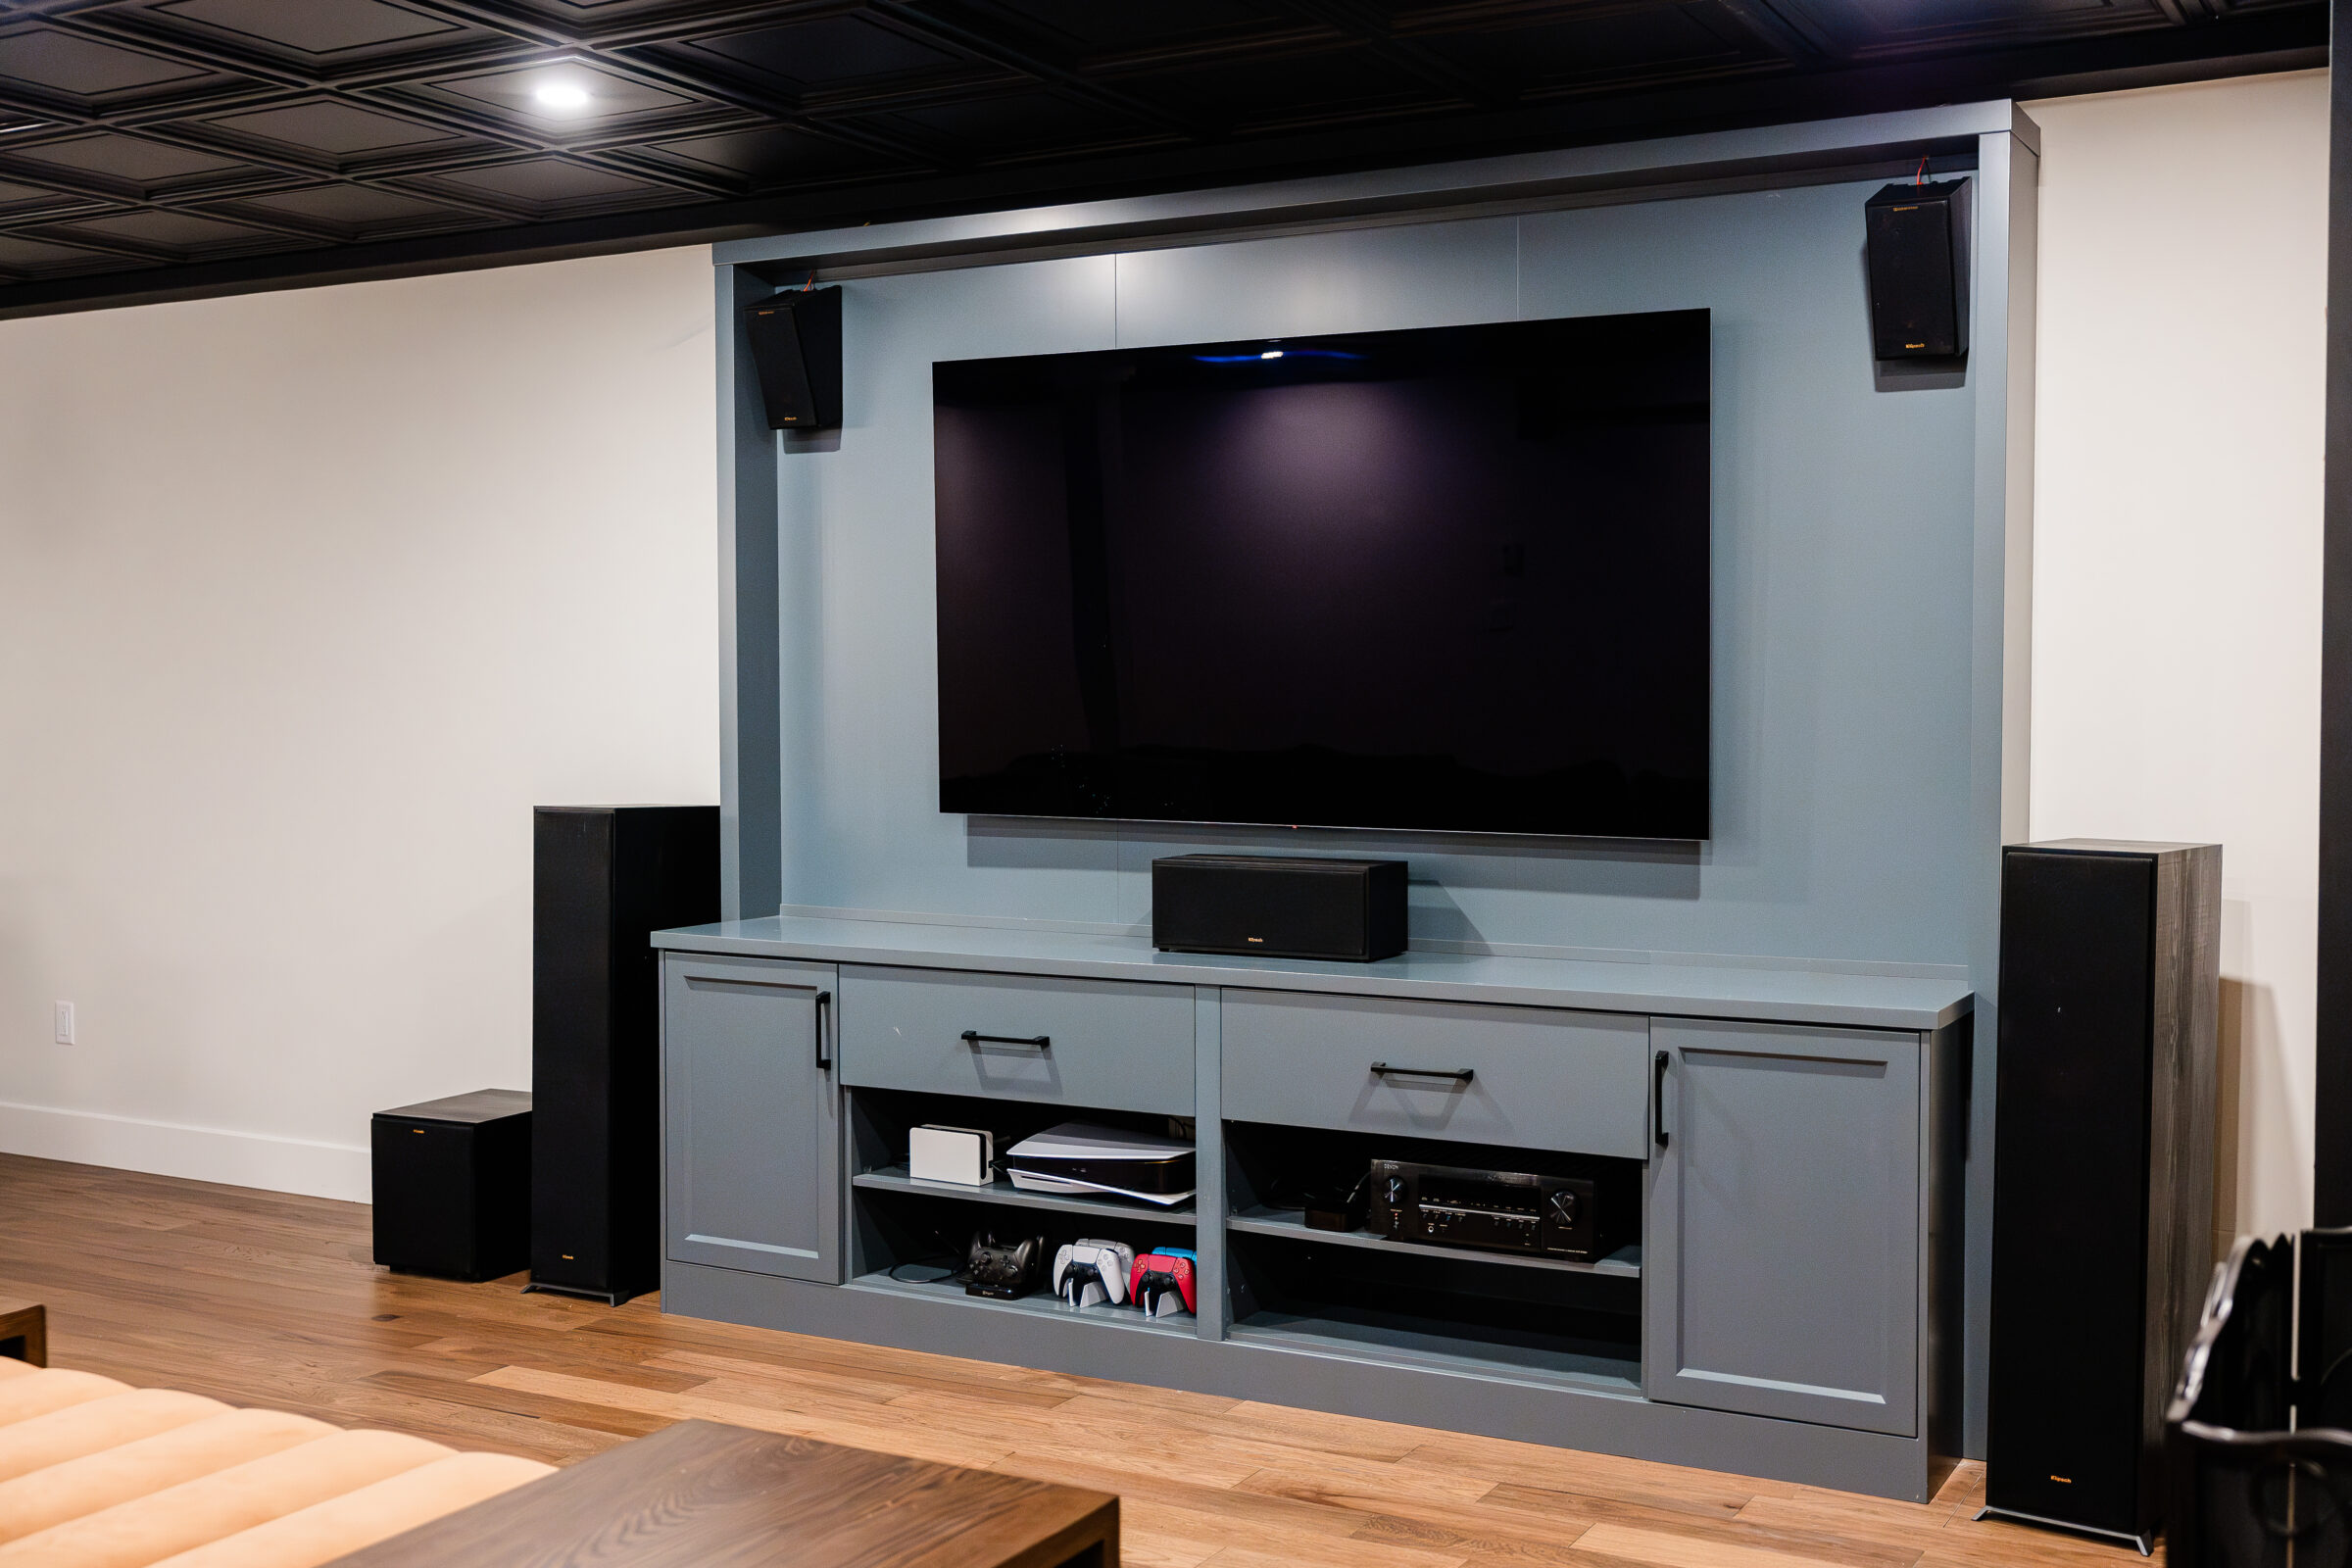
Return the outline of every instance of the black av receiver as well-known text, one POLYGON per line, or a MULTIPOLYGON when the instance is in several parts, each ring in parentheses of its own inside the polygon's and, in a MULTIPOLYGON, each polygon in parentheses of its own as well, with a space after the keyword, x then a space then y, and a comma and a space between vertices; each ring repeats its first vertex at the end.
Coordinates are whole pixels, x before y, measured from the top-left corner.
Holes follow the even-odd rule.
POLYGON ((1614 1208, 1596 1180, 1461 1168, 1394 1160, 1371 1161, 1367 1228, 1374 1234, 1396 1240, 1549 1255, 1592 1262, 1618 1247, 1614 1208))

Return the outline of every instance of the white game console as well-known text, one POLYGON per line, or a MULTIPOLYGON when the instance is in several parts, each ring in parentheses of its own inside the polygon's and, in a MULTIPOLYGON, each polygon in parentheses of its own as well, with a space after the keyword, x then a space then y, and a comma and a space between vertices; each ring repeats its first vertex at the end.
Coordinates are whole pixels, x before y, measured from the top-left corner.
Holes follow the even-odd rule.
POLYGON ((1190 1200, 1196 1195, 1195 1145, 1184 1140, 1084 1123, 1061 1123, 1008 1148, 1004 1163, 1013 1186, 1024 1191, 1069 1195, 1109 1196, 1168 1207, 1190 1200))
POLYGON ((909 1131, 909 1175, 915 1180, 969 1186, 991 1186, 994 1179, 994 1137, 989 1131, 923 1124, 909 1131))

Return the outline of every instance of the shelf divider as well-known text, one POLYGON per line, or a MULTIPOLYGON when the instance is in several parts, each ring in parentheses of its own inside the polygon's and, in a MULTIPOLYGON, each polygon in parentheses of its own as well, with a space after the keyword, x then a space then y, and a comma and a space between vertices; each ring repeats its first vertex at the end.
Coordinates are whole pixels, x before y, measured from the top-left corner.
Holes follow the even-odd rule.
POLYGON ((1401 1320, 1381 1321, 1377 1312, 1355 1319, 1263 1310, 1231 1325, 1228 1341, 1325 1354, 1343 1358, 1639 1397, 1642 1387, 1638 1357, 1592 1354, 1485 1341, 1474 1336, 1450 1334, 1432 1321, 1409 1326, 1401 1320))
POLYGON ((1308 1228, 1300 1211, 1265 1209, 1259 1206, 1230 1215, 1226 1222, 1228 1230, 1288 1240, 1358 1248, 1415 1255, 1622 1278, 1640 1279, 1642 1272, 1642 1250, 1639 1243, 1622 1247, 1602 1259, 1591 1262, 1535 1254, 1440 1246, 1384 1238, 1362 1230, 1339 1232, 1308 1228))
POLYGON ((1000 1174, 987 1187, 913 1180, 905 1166, 889 1166, 854 1175, 853 1187, 872 1191, 887 1191, 968 1201, 1078 1214, 1124 1222, 1140 1222, 1192 1229, 1198 1224, 1192 1200, 1170 1209, 1138 1202, 1023 1191, 1000 1174))
POLYGON ((1010 1300, 969 1295, 959 1286, 939 1282, 923 1282, 892 1279, 885 1271, 856 1277, 844 1288, 956 1303, 976 1308, 1038 1317, 1060 1318, 1096 1325, 1107 1330, 1160 1334, 1191 1341, 1198 1337, 1197 1318, 1190 1312, 1153 1319, 1132 1304, 1077 1307, 1046 1292, 1010 1300))

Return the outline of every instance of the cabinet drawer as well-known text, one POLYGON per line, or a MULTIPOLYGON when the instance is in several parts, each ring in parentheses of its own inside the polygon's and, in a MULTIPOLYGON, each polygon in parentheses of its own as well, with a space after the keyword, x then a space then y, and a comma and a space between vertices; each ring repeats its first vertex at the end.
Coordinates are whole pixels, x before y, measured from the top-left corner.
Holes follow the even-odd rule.
POLYGON ((1195 997, 1192 987, 894 967, 853 966, 843 968, 840 1033, 843 1081, 861 1086, 1020 1100, 1185 1116, 1195 1114, 1195 997), (1042 1047, 1025 1043, 1039 1036, 1051 1043, 1042 1047), (966 1040, 966 1033, 1000 1039, 966 1040))
POLYGON ((1647 1021, 1644 1017, 1538 1008, 1227 990, 1223 1002, 1223 1115, 1231 1119, 1497 1144, 1638 1158, 1646 1156, 1647 1021), (1375 1072, 1375 1064, 1431 1073, 1375 1072))

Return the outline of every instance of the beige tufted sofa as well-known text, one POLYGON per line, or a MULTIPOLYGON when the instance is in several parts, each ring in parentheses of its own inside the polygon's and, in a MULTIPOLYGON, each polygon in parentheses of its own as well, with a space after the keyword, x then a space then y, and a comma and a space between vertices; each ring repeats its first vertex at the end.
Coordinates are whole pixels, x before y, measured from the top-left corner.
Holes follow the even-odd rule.
POLYGON ((165 1390, 136 1390, 110 1378, 0 1359, 0 1568, 312 1568, 551 1473, 551 1466, 512 1456, 454 1450, 439 1444, 387 1432, 343 1430, 311 1418, 269 1410, 233 1408, 210 1398, 165 1390))

